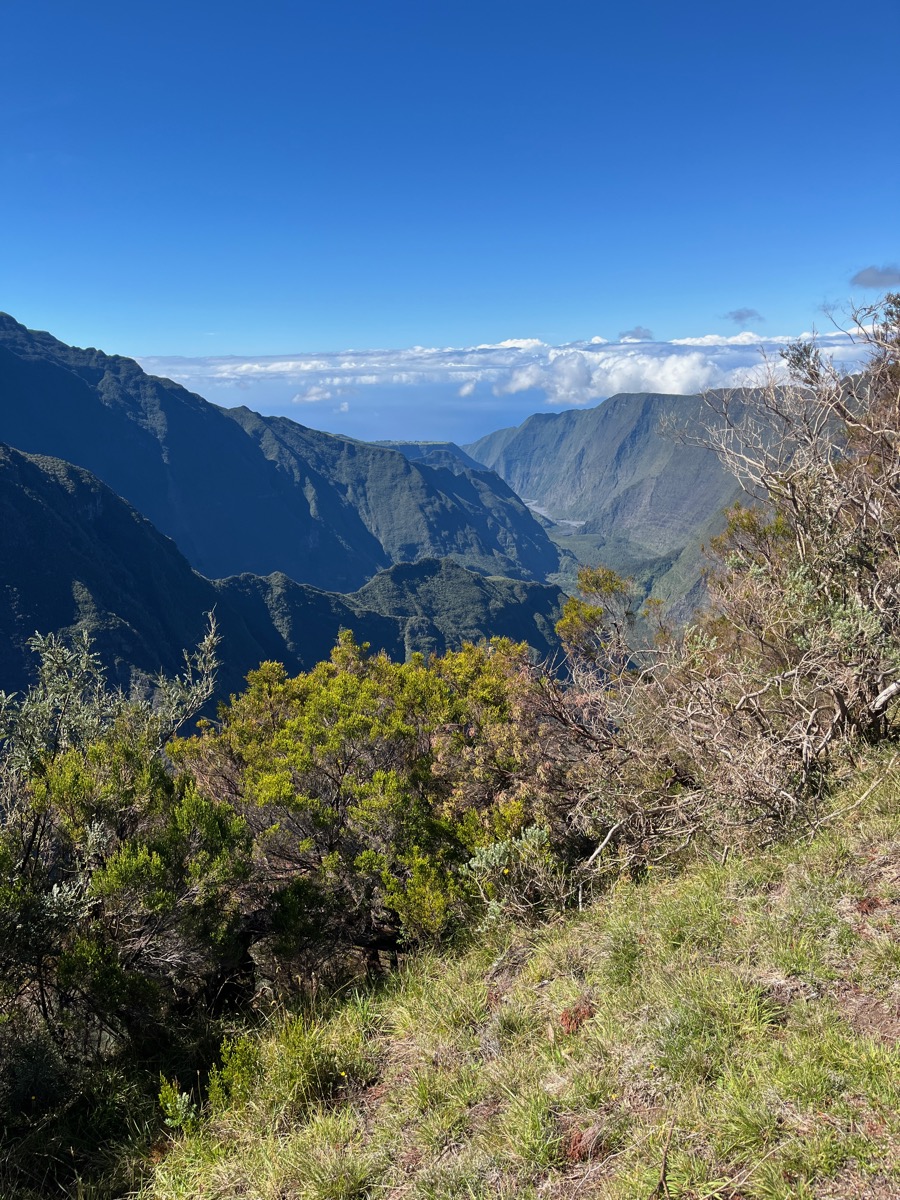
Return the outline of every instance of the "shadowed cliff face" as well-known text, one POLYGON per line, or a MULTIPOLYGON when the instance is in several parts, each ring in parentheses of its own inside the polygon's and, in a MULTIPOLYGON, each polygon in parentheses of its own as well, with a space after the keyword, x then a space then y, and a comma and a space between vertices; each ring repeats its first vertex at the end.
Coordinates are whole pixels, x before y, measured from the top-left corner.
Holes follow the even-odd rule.
POLYGON ((498 473, 522 496, 543 506, 557 519, 584 520, 591 531, 626 534, 656 553, 669 552, 685 542, 711 514, 720 511, 735 493, 735 480, 724 472, 713 454, 701 447, 685 445, 661 433, 660 424, 667 416, 696 429, 701 402, 698 397, 634 394, 615 396, 593 409, 534 415, 516 429, 491 434, 467 447, 467 452, 498 473))
POLYGON ((113 680, 127 687, 160 672, 175 673, 183 664, 183 649, 193 647, 204 633, 207 612, 215 611, 221 635, 220 696, 239 690, 245 674, 264 660, 282 661, 292 673, 308 669, 328 655, 342 627, 399 660, 415 651, 440 652, 469 638, 497 635, 529 640, 542 656, 553 653, 562 596, 557 588, 478 576, 453 563, 429 560, 384 571, 357 594, 341 595, 300 584, 280 572, 263 577, 246 573, 213 582, 195 572, 171 539, 160 534, 150 522, 87 471, 54 458, 27 455, 0 444, 0 690, 19 690, 27 685, 33 663, 26 642, 36 632, 88 630, 113 680))
POLYGON ((53 455, 88 468, 174 540, 193 566, 209 576, 283 571, 293 579, 339 590, 355 588, 392 563, 448 555, 478 571, 541 579, 558 567, 558 552, 509 487, 484 472, 453 473, 410 461, 397 451, 312 431, 283 418, 263 418, 246 409, 222 410, 168 380, 149 376, 131 360, 66 346, 47 334, 31 331, 0 314, 0 439, 27 452, 53 455))
POLYGON ((697 431, 701 410, 701 398, 650 394, 616 395, 595 408, 534 415, 517 428, 501 430, 465 447, 466 452, 501 475, 517 493, 547 512, 555 519, 579 523, 554 534, 560 545, 569 545, 588 561, 601 561, 660 586, 676 599, 697 598, 702 542, 722 527, 722 513, 741 493, 736 481, 724 471, 711 451, 682 443, 660 431, 661 422, 671 417, 681 427, 697 431))

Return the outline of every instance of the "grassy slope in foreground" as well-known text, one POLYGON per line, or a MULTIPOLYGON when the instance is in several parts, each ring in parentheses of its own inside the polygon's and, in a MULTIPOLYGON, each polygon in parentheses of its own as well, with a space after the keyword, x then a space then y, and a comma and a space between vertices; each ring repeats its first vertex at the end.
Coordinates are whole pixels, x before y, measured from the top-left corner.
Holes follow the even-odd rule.
POLYGON ((340 999, 316 1017, 282 1019, 266 1034, 238 1040, 209 1110, 193 1130, 166 1147, 143 1196, 165 1198, 254 1196, 260 1200, 349 1200, 362 1197, 447 1198, 723 1197, 734 1200, 900 1196, 900 902, 898 768, 869 792, 874 776, 861 777, 837 801, 834 818, 810 841, 638 883, 622 882, 588 911, 531 931, 498 932, 462 957, 419 957, 382 989, 340 999))

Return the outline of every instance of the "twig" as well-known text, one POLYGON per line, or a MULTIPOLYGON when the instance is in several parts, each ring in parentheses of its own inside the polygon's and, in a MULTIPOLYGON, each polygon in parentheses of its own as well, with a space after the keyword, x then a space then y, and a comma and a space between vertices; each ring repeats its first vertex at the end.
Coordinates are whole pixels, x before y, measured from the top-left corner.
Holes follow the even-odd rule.
POLYGON ((625 821, 620 821, 611 828, 603 840, 592 853, 585 863, 586 867, 590 867, 602 851, 609 843, 612 838, 615 834, 623 825, 625 821))
POLYGON ((588 1168, 576 1185, 572 1193, 573 1200, 578 1196, 590 1178, 606 1165, 606 1159, 602 1162, 594 1165, 588 1168))
POLYGON ((660 1197, 670 1200, 670 1194, 667 1183, 668 1156, 675 1123, 675 1115, 670 1122, 663 1151, 659 1177, 656 1185, 647 1200, 655 1200, 660 1197))

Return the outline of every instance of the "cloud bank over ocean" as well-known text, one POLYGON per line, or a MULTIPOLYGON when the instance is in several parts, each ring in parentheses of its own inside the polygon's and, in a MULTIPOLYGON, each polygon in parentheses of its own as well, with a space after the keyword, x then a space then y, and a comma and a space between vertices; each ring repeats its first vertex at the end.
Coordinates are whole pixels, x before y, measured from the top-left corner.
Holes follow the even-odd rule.
MULTIPOLYGON (((533 411, 593 405, 615 393, 643 391, 690 394, 706 389, 751 384, 760 378, 766 362, 777 367, 780 350, 797 335, 771 336, 745 330, 733 335, 712 334, 664 341, 638 340, 651 331, 638 327, 613 342, 600 338, 554 346, 531 337, 461 348, 412 347, 250 357, 144 357, 139 360, 147 371, 170 378, 224 406, 245 405, 266 412, 279 412, 306 424, 363 437, 471 440, 501 425, 517 424, 533 411)), ((859 359, 859 348, 845 332, 834 332, 818 336, 821 346, 839 363, 851 369, 859 359)))

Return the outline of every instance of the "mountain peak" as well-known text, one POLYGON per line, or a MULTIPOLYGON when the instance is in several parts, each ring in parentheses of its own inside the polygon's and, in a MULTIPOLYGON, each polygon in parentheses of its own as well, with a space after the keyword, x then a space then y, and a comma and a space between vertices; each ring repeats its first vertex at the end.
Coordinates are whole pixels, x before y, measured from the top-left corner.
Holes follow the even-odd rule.
POLYGON ((27 333, 31 332, 28 328, 19 322, 8 313, 0 311, 0 331, 8 332, 27 333))

